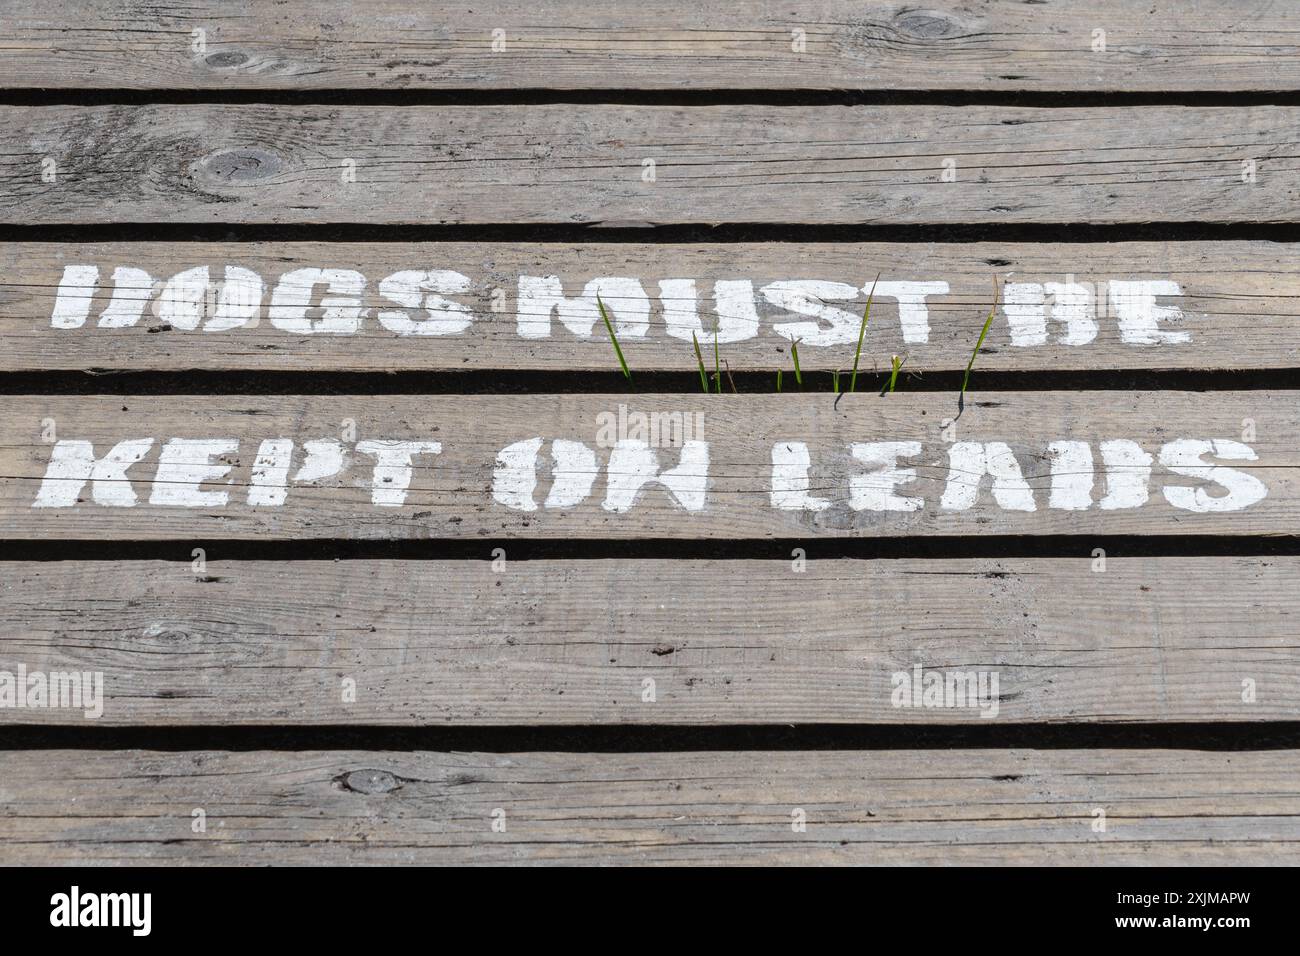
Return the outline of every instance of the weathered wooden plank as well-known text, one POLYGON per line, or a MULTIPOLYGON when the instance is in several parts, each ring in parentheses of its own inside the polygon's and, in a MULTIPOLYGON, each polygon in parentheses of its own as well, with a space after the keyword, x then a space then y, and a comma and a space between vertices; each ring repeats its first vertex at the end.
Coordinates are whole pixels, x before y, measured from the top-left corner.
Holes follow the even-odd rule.
POLYGON ((983 864, 1117 863, 1151 865, 1296 863, 1300 830, 1300 752, 1282 751, 1226 753, 1170 750, 900 750, 869 752, 516 753, 28 751, 0 753, 0 861, 5 864, 402 863, 726 863, 983 864))
POLYGON ((199 574, 188 561, 0 563, 0 723, 154 725, 304 724, 483 725, 1086 722, 1100 723, 1297 720, 1300 716, 1300 669, 1294 623, 1300 594, 1300 558, 1108 558, 1100 571, 1088 552, 1071 559, 723 561, 675 560, 539 560, 471 561, 225 561, 214 547, 199 574), (80 673, 83 693, 34 702, 7 689, 80 673))
POLYGON ((1045 222, 1129 223, 1150 221, 1295 222, 1300 208, 1294 130, 1300 127, 1300 110, 1289 106, 1211 107, 1049 108, 902 106, 703 106, 549 105, 391 107, 306 105, 148 105, 0 107, 0 171, 7 187, 0 199, 0 222, 9 223, 546 223, 604 225, 691 223, 919 224, 1045 222))
POLYGON ((1292 267, 1298 249, 1292 244, 1249 242, 1071 244, 989 243, 758 244, 261 243, 15 243, 0 246, 0 370, 41 371, 56 369, 358 371, 514 369, 556 371, 615 369, 609 337, 597 315, 597 294, 618 324, 620 342, 633 370, 696 370, 691 334, 710 348, 715 326, 730 370, 790 368, 789 342, 798 337, 803 369, 852 369, 866 296, 876 289, 859 367, 866 372, 889 370, 892 355, 901 356, 905 373, 964 369, 993 299, 992 279, 1002 281, 998 313, 978 361, 981 370, 1294 368, 1300 365, 1300 280, 1292 267), (325 298, 354 304, 337 323, 322 323, 319 304, 325 298), (297 309, 284 306, 289 291, 310 281, 311 292, 297 309), (345 270, 327 277, 300 270, 345 270))
POLYGON ((1086 5, 934 2, 923 9, 899 3, 802 0, 778 5, 761 0, 713 5, 657 0, 634 3, 552 0, 525 8, 500 0, 457 6, 400 0, 373 0, 362 7, 344 0, 283 0, 271 6, 251 0, 197 0, 181 8, 147 7, 125 0, 7 0, 0 85, 18 87, 265 89, 620 88, 1055 90, 1294 90, 1299 82, 1295 22, 1288 9, 1261 0, 1183 2, 1156 10, 1137 0, 1094 0, 1086 5))
POLYGON ((398 538, 518 536, 548 538, 785 538, 981 534, 1259 535, 1300 532, 1300 425, 1295 392, 1045 392, 971 393, 959 419, 956 394, 805 395, 283 396, 19 396, 0 399, 0 517, 7 539, 398 538))

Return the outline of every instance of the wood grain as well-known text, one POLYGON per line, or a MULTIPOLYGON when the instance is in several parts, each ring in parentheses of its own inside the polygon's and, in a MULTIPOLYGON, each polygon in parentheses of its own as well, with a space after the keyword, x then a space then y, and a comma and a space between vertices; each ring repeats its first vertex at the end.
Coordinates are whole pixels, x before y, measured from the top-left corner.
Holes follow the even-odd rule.
MULTIPOLYGON (((201 574, 187 561, 15 562, 0 565, 0 671, 103 673, 103 708, 95 724, 164 726, 236 724, 499 725, 1083 722, 1087 723, 1300 720, 1300 664, 1293 624, 1300 587, 1300 558, 1109 558, 1099 574, 1089 551, 1063 559, 808 560, 804 571, 784 560, 509 560, 501 567, 481 561, 229 561, 214 547, 201 574), (910 679, 917 664, 926 671, 997 674, 997 686, 967 706, 917 707, 892 695, 900 672, 910 679)), ((3 724, 85 724, 85 708, 0 708, 3 724)))
POLYGON ((985 372, 1296 370, 1300 354, 1294 244, 1260 242, 1069 244, 1072 225, 1298 223, 1300 106, 1243 104, 1300 89, 1300 33, 1288 8, 1267 1, 951 3, 750 0, 712 7, 672 0, 448 4, 393 0, 190 0, 183 8, 119 0, 6 0, 0 28, 0 226, 147 239, 154 224, 346 240, 333 242, 19 242, 0 244, 0 374, 245 372, 321 373, 300 395, 141 394, 0 396, 0 726, 135 727, 156 750, 0 748, 0 864, 1291 864, 1300 858, 1300 751, 925 749, 554 753, 548 726, 889 725, 904 749, 921 726, 1112 725, 1119 745, 1141 741, 1130 725, 1210 724, 1239 742, 1300 718, 1299 557, 1096 557, 1102 536, 1247 539, 1300 534, 1300 392, 981 391, 985 372), (342 372, 465 372, 495 384, 515 373, 613 373, 614 355, 589 300, 603 290, 635 376, 697 367, 676 306, 697 304, 705 349, 722 284, 755 307, 755 333, 720 345, 728 369, 784 374, 787 394, 435 395, 335 394, 342 372), (721 225, 789 228, 826 226, 1029 227, 1041 243, 371 243, 376 227, 531 225, 588 228, 721 225), (798 334, 805 371, 848 371, 855 338, 826 332, 861 311, 873 277, 949 284, 927 294, 926 334, 888 293, 876 299, 861 369, 878 374, 897 355, 913 375, 963 370, 998 279, 1004 296, 962 407, 955 393, 806 394, 793 386, 788 341, 798 334), (533 753, 241 749, 244 729, 219 742, 202 727, 452 727, 491 751, 486 727, 533 728, 533 753), (1053 535, 1069 558, 819 558, 830 539, 1053 535), (163 280, 206 265, 215 279, 252 276, 260 295, 250 322, 222 325, 218 304, 164 305, 163 280), (482 559, 320 558, 341 540, 474 540, 482 559), (691 452, 615 445, 601 421, 630 411, 695 423, 691 452), (102 707, 15 705, 15 674, 103 676, 102 707), (674 556, 671 542, 775 540, 793 560, 674 556), (301 321, 269 307, 282 276, 327 268, 354 292, 308 283, 301 321), (520 276, 554 277, 578 312, 530 323, 520 276), (1157 281, 1161 333, 1136 331, 1116 287, 1157 281), (896 688, 924 676, 970 680, 980 695, 946 706, 896 688), (991 488, 969 443, 1004 443, 1014 475, 991 488), (131 438, 142 460, 75 479, 58 478, 131 438), (128 266, 153 297, 135 321, 108 277, 128 266), (901 484, 859 443, 914 442, 901 484), (640 557, 583 557, 584 541, 657 542, 640 557), (80 542, 129 542, 148 559, 84 560, 80 542), (286 542, 299 558, 236 560, 233 542, 286 542), (813 300, 764 296, 782 279, 827 283, 813 300), (1041 288, 1053 312, 1026 338, 1024 297, 1041 288), (565 558, 520 559, 521 538, 565 542, 565 558), (1089 322, 1065 324, 1068 290, 1083 289, 1089 322), (61 286, 67 266, 96 267, 94 288, 61 286), (195 750, 169 750, 167 728, 198 728, 195 750), (688 461, 674 479, 637 486, 635 474, 688 461), (426 442, 408 467, 388 460, 394 442, 426 442), (1150 476, 1101 452, 1152 456, 1150 476), (473 319, 430 335, 434 320, 473 319))
MULTIPOLYGON (((669 310, 694 310, 700 341, 708 347, 716 317, 715 283, 749 282, 757 329, 753 337, 722 344, 723 355, 732 370, 790 370, 788 323, 811 321, 772 304, 762 291, 771 282, 794 280, 840 283, 858 291, 833 305, 859 317, 874 282, 944 282, 949 291, 924 298, 927 342, 904 336, 897 296, 875 296, 859 365, 863 372, 887 371, 893 354, 904 358, 904 389, 911 373, 964 370, 991 303, 993 278, 1002 282, 1001 305, 977 362, 980 370, 1213 369, 1300 367, 1300 281, 1291 266, 1298 252, 1293 244, 1265 242, 1087 243, 581 244, 477 243, 15 243, 0 245, 0 371, 84 370, 451 371, 469 370, 610 371, 616 367, 607 334, 599 322, 576 332, 553 313, 544 339, 521 335, 519 276, 558 277, 566 298, 581 299, 588 282, 605 277, 635 278, 647 299, 627 298, 606 286, 601 297, 615 319, 645 305, 648 322, 643 335, 619 334, 632 370, 695 371, 696 359, 689 336, 669 335, 669 310), (280 277, 303 268, 353 269, 366 279, 355 334, 302 334, 277 328, 266 316, 280 277), (397 304, 378 290, 385 277, 404 270, 449 270, 465 277, 466 292, 444 296, 468 309, 472 322, 461 332, 434 335, 402 334, 378 321, 397 304), (1076 284, 1085 290, 1096 336, 1081 344, 1066 344, 1065 327, 1049 306, 1042 345, 1013 342, 1007 302, 1018 285, 1076 284), (1124 339, 1110 293, 1114 281, 1174 281, 1182 294, 1160 296, 1157 302, 1182 314, 1161 327, 1191 335, 1187 343, 1138 344, 1124 339), (217 288, 230 268, 251 270, 263 283, 257 311, 243 326, 213 331, 217 288), (186 327, 167 314, 165 284, 179 273, 207 266, 214 293, 195 329, 186 327), (103 328, 99 319, 113 297, 115 270, 126 267, 145 271, 155 286, 134 325, 103 328), (81 326, 52 328, 60 300, 80 306, 81 326), (94 267, 96 281, 71 281, 59 299, 65 268, 94 267), (694 281, 694 297, 661 289, 661 283, 683 278, 694 281)), ((858 336, 854 326, 848 342, 823 345, 804 335, 799 346, 803 369, 851 370, 858 336)), ((398 309, 422 322, 427 312, 398 309)))
POLYGON ((980 534, 1276 535, 1300 533, 1300 466, 1294 392, 980 392, 977 375, 957 423, 957 394, 750 395, 333 396, 20 396, 0 398, 0 517, 7 539, 151 539, 201 544, 203 539, 644 538, 816 538, 980 534), (674 415, 697 430, 691 438, 708 446, 648 448, 664 472, 678 468, 672 487, 655 482, 628 489, 636 468, 629 445, 614 457, 620 404, 630 413, 674 415), (51 484, 43 507, 33 507, 57 447, 50 438, 105 455, 121 441, 153 439, 122 477, 105 470, 98 485, 51 484), (1158 458, 1171 441, 1236 441, 1247 447, 1203 460, 1223 466, 1255 492, 1216 503, 1229 492, 1212 476, 1175 472, 1158 458), (773 448, 784 462, 800 453, 794 442, 807 446, 806 492, 814 498, 788 509, 773 506, 773 448), (1114 486, 1103 475, 1102 441, 1130 441, 1154 460, 1145 501, 1127 495, 1128 478, 1142 485, 1141 467, 1116 465, 1114 486), (916 472, 899 485, 880 477, 880 467, 851 453, 851 443, 919 442, 920 454, 904 454, 896 464, 916 472), (1003 442, 1016 458, 997 500, 962 443, 1003 442), (406 490, 395 473, 376 473, 380 452, 362 442, 439 442, 439 449, 412 457, 406 490), (256 462, 265 440, 293 440, 282 504, 261 501, 277 482, 256 462), (1051 476, 1055 441, 1087 442, 1092 469, 1061 459, 1058 489, 1051 476), (336 470, 316 476, 330 457, 308 458, 308 442, 334 442, 336 470), (535 490, 494 478, 502 449, 520 442, 500 469, 522 481, 535 472, 535 490), (201 439, 229 443, 210 459, 183 444, 201 439), (212 475, 196 490, 176 475, 189 465, 212 475), (890 494, 920 502, 871 502, 852 497, 856 475, 860 494, 890 494), (1086 480, 1091 469, 1094 486, 1060 502, 1051 497, 1086 480), (588 446, 581 454, 551 443, 558 438, 588 446), (572 454, 553 482, 553 459, 572 454), (165 445, 172 462, 156 483, 165 445), (188 505, 172 495, 208 495, 188 505))
POLYGON ((922 8, 901 3, 802 0, 778 5, 760 0, 711 5, 659 0, 637 2, 553 0, 524 8, 499 0, 457 6, 400 0, 372 0, 361 7, 343 0, 281 0, 273 6, 250 0, 195 0, 182 7, 144 7, 129 0, 8 0, 0 85, 26 88, 245 89, 677 89, 1184 90, 1294 90, 1300 82, 1294 22, 1287 8, 1260 0, 1230 3, 1190 0, 1154 9, 1139 0, 1094 0, 1086 5, 1000 1, 968 5, 938 0, 922 8), (493 30, 504 30, 505 49, 493 52, 493 30), (194 50, 194 29, 205 30, 203 48, 194 50), (804 30, 804 47, 796 53, 794 29, 804 30), (1104 30, 1104 49, 1098 49, 1096 30, 1104 30))
POLYGON ((148 105, 0 107, 0 223, 306 223, 647 225, 685 223, 869 224, 1227 222, 1296 222, 1300 201, 1294 136, 1300 109, 1276 106, 1075 108, 896 106, 694 106, 561 105, 387 107, 383 106, 156 104, 148 105), (1247 161, 1255 162, 1253 183, 1244 175, 1247 161), (944 182, 946 160, 957 178, 944 182))
POLYGON ((617 753, 612 754, 371 752, 166 752, 159 751, 12 751, 0 754, 0 862, 8 864, 391 864, 694 863, 767 864, 1294 864, 1300 833, 1300 753, 1293 751, 1223 753, 1173 750, 1024 750, 617 753), (195 810, 206 814, 206 833, 192 832, 195 810), (796 809, 807 815, 804 833, 791 827, 796 809), (493 832, 494 813, 506 832, 493 832))

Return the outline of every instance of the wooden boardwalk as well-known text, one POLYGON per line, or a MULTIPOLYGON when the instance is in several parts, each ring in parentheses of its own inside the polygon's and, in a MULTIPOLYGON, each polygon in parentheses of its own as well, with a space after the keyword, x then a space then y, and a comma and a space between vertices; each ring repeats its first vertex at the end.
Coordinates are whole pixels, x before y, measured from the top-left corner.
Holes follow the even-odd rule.
POLYGON ((116 0, 9 0, 0 24, 0 864, 422 863, 1297 864, 1300 852, 1300 282, 1295 267, 1300 221, 1300 14, 1264 0, 1183 3, 1154 16, 1148 4, 746 2, 477 3, 472 10, 405 0, 197 0, 174 8, 116 0))

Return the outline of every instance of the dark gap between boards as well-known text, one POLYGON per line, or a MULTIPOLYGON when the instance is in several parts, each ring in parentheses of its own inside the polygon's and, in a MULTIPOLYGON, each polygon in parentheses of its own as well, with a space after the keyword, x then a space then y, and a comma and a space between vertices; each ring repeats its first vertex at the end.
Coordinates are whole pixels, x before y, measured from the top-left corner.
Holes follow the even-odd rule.
MULTIPOLYGON (((632 368, 632 387, 628 386, 611 353, 611 369, 603 371, 579 370, 438 369, 365 372, 361 371, 261 371, 255 370, 123 371, 106 369, 0 372, 0 395, 157 395, 180 396, 295 395, 457 395, 578 394, 604 395, 615 401, 640 394, 679 394, 709 402, 731 396, 731 385, 743 394, 776 394, 776 368, 765 371, 730 371, 721 396, 702 394, 698 370, 649 371, 632 368)), ((1025 370, 982 370, 977 360, 964 402, 969 408, 996 407, 1003 402, 999 393, 1054 391, 1231 391, 1300 389, 1300 368, 1270 369, 1025 370)), ((905 368, 894 393, 951 394, 952 413, 956 416, 964 371, 907 372, 905 368)), ((783 366, 783 394, 824 397, 829 412, 836 403, 831 372, 803 371, 804 387, 795 385, 792 364, 783 366)), ((856 393, 889 401, 890 395, 878 395, 888 383, 889 373, 861 371, 856 393)), ((844 389, 853 356, 847 353, 839 382, 844 389)), ((629 365, 635 361, 635 349, 630 349, 629 365)))
POLYGON ((1110 559, 1145 557, 1259 557, 1300 555, 1300 535, 1255 536, 987 535, 737 540, 644 538, 623 540, 510 538, 362 540, 300 537, 282 540, 219 539, 198 535, 170 540, 48 539, 32 540, 0 540, 0 576, 9 564, 20 562, 169 560, 190 564, 194 547, 204 548, 208 561, 458 560, 492 562, 495 549, 505 549, 510 561, 642 559, 646 560, 791 560, 793 549, 801 549, 809 561, 844 559, 992 559, 1056 558, 1092 562, 1094 549, 1102 548, 1110 559))
POLYGON ((805 107, 826 106, 994 106, 1041 108, 1088 108, 1154 106, 1220 107, 1287 106, 1300 104, 1300 90, 1217 91, 978 90, 914 89, 885 90, 811 89, 737 89, 703 88, 661 90, 638 88, 584 89, 482 89, 469 87, 438 89, 363 89, 329 88, 301 90, 265 89, 108 89, 70 88, 0 89, 0 105, 35 106, 72 105, 155 105, 230 104, 374 106, 467 106, 564 105, 693 106, 738 105, 805 107))
POLYGON ((199 751, 302 751, 325 750, 471 752, 585 752, 614 753, 717 751, 831 751, 1009 749, 1179 749, 1217 751, 1262 751, 1300 748, 1300 721, 1268 723, 1070 724, 870 725, 822 724, 766 725, 578 725, 409 727, 319 725, 315 726, 15 726, 0 728, 0 750, 16 751, 49 749, 199 751))
POLYGON ((594 221, 585 223, 477 223, 409 224, 362 222, 253 223, 118 222, 110 223, 0 223, 0 242, 385 242, 577 243, 682 244, 758 243, 793 244, 890 242, 905 243, 1095 243, 1141 241, 1191 242, 1196 241, 1300 241, 1300 222, 1257 222, 1166 221, 1137 223, 1082 223, 1078 222, 988 223, 943 222, 927 224, 852 223, 836 224, 765 222, 646 224, 594 221))

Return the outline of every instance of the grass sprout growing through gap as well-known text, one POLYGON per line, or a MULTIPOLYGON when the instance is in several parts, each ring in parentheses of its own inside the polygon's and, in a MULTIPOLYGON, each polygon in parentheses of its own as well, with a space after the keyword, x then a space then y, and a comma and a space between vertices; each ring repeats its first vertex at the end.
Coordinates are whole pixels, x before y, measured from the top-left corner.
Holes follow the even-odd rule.
MULTIPOLYGON (((868 324, 870 310, 874 296, 874 292, 880 276, 879 272, 874 281, 866 303, 860 329, 849 386, 850 393, 855 392, 860 358, 863 343, 868 324)), ((837 386, 835 390, 839 391, 837 386)))
POLYGON ((996 276, 994 279, 994 299, 987 318, 984 323, 965 371, 959 399, 959 411, 964 409, 964 400, 972 368, 984 340, 991 325, 998 303, 1000 292, 996 276))
MULTIPOLYGON (((993 281, 993 301, 982 327, 964 372, 959 397, 959 413, 963 410, 972 370, 990 328, 1000 300, 1000 285, 995 275, 993 281)), ((880 278, 878 273, 869 292, 860 326, 853 364, 848 383, 848 392, 855 392, 863 345, 876 289, 880 278)), ((601 296, 597 294, 596 299, 598 308, 625 378, 630 385, 632 381, 630 370, 601 296)), ((723 394, 722 379, 723 364, 720 357, 719 331, 716 324, 713 333, 714 368, 712 374, 715 394, 723 394)), ((702 350, 696 333, 692 332, 692 342, 702 391, 706 394, 710 392, 709 375, 704 362, 702 350)), ((907 360, 907 356, 891 355, 890 375, 880 394, 893 394, 896 390, 899 374, 907 360)), ((804 384, 798 350, 800 338, 790 340, 790 349, 796 384, 801 391, 804 384)), ((836 369, 831 372, 832 390, 837 396, 841 395, 842 370, 836 369)), ((777 368, 776 373, 775 391, 779 394, 783 392, 783 369, 777 368)), ((728 362, 726 372, 733 393, 739 394, 728 362)))
POLYGON ((899 371, 906 360, 906 357, 901 358, 897 355, 891 356, 891 373, 886 388, 887 393, 894 393, 899 371))
POLYGON ((696 335, 692 331, 692 338, 702 389, 706 395, 709 391, 707 376, 700 347, 696 335))
POLYGON ((629 369, 607 313, 599 294, 597 294, 597 302, 599 311, 607 330, 623 373, 630 385, 632 380, 629 369))

